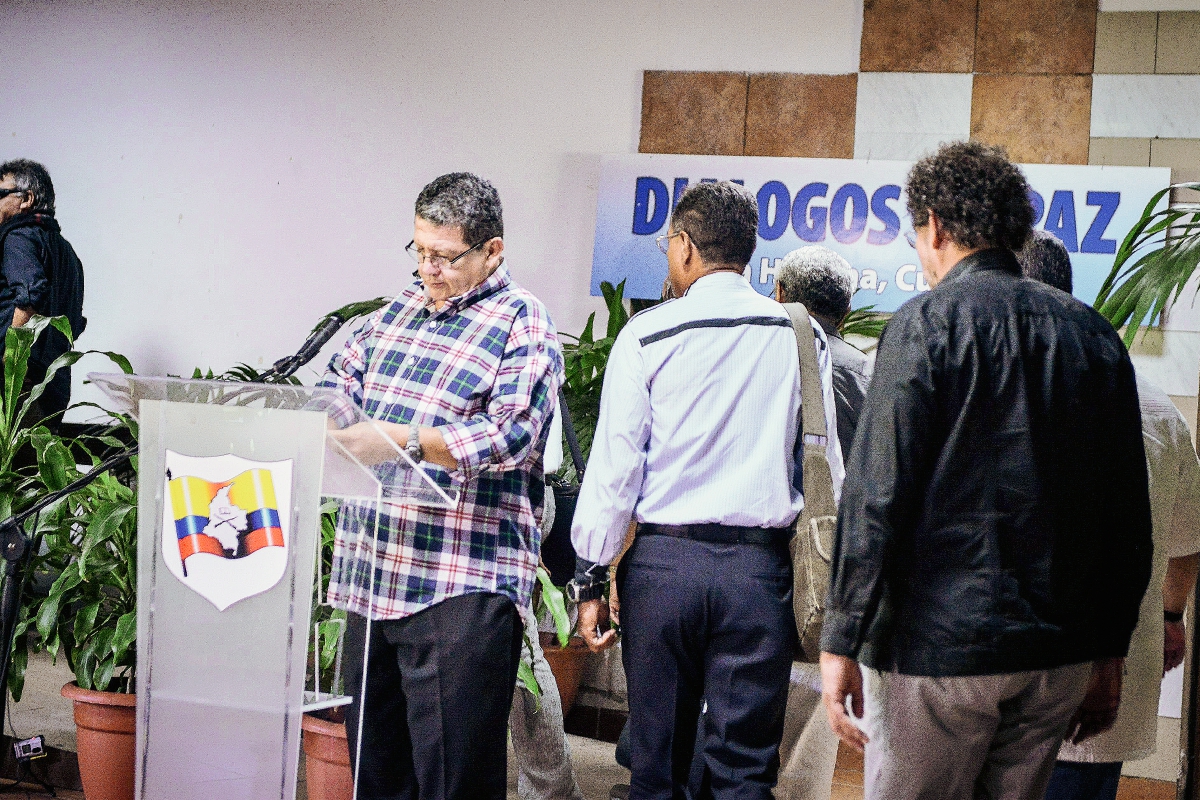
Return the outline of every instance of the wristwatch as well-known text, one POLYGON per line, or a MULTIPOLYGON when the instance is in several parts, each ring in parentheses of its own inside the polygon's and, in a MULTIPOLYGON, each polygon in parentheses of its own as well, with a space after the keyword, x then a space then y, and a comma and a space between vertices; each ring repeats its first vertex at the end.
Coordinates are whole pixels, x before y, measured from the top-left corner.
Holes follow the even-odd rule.
POLYGON ((416 463, 423 461, 423 452, 419 440, 419 426, 410 423, 409 437, 406 445, 404 449, 407 455, 416 463))
POLYGON ((599 582, 586 585, 580 585, 573 578, 565 586, 566 593, 569 599, 576 604, 598 599, 604 596, 605 583, 599 582))

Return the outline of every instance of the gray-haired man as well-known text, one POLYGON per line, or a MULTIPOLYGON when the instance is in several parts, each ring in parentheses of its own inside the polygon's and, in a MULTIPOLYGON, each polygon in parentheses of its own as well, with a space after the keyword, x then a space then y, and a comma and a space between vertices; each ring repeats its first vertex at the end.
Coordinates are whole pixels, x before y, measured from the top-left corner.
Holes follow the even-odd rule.
POLYGON ((844 460, 848 456, 860 412, 873 371, 873 360, 842 338, 838 329, 848 313, 856 282, 854 270, 844 258, 826 247, 814 245, 800 248, 787 254, 783 259, 775 279, 775 298, 782 303, 802 303, 821 326, 828 339, 833 366, 833 379, 839 440, 844 460))

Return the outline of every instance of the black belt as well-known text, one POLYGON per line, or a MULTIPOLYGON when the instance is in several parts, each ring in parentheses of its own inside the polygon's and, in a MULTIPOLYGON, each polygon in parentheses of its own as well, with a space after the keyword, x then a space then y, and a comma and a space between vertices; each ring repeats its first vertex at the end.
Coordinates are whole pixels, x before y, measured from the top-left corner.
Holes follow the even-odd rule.
POLYGON ((722 544, 748 544, 766 546, 785 544, 792 538, 792 528, 772 528, 726 525, 717 523, 703 523, 680 525, 665 525, 650 523, 640 523, 638 529, 638 535, 657 535, 722 544))

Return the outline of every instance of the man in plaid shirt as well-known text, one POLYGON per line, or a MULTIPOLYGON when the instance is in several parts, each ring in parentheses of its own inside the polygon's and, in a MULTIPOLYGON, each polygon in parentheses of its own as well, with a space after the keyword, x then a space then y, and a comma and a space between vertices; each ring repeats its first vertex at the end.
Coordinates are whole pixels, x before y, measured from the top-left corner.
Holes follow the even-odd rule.
MULTIPOLYGON (((329 601, 347 610, 347 686, 356 696, 347 719, 351 757, 355 760, 360 798, 504 797, 506 789, 506 726, 513 694, 523 627, 516 609, 529 607, 540 546, 538 524, 542 500, 542 455, 562 371, 562 358, 555 332, 543 304, 512 281, 504 260, 502 210, 497 192, 490 183, 469 173, 440 176, 421 191, 416 203, 415 234, 406 251, 417 261, 420 279, 369 320, 332 359, 321 385, 343 391, 443 486, 459 490, 458 506, 446 510, 384 502, 378 512, 379 536, 374 568, 369 534, 372 513, 341 513, 329 601), (361 715, 361 752, 355 752, 361 715)), ((355 425, 332 434, 367 464, 393 460, 368 430, 355 425)))

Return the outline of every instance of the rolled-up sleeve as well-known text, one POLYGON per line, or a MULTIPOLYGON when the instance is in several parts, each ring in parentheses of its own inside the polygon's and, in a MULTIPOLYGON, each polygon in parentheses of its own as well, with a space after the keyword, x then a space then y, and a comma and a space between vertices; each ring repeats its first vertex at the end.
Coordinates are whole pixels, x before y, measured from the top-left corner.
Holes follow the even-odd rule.
POLYGON ((457 472, 464 478, 481 471, 501 472, 517 469, 528 459, 530 452, 539 442, 543 428, 553 411, 554 402, 562 377, 562 356, 552 325, 527 304, 514 320, 485 409, 465 420, 444 425, 438 428, 449 451, 459 465, 457 472))
POLYGON ((19 308, 34 308, 40 305, 49 287, 36 230, 31 228, 18 228, 10 233, 5 239, 0 271, 12 297, 13 304, 19 308))

